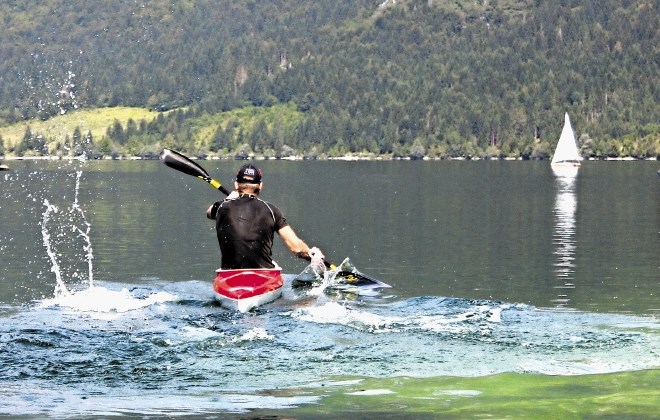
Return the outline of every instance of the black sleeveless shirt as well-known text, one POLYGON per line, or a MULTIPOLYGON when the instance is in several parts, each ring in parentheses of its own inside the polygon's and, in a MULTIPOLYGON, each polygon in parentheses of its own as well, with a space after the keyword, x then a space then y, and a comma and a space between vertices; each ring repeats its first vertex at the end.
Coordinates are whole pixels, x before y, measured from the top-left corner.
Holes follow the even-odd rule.
POLYGON ((222 201, 219 206, 215 215, 217 236, 222 255, 221 269, 271 268, 275 266, 272 260, 272 250, 274 234, 287 225, 286 219, 277 207, 256 197, 244 195, 236 199, 222 201))

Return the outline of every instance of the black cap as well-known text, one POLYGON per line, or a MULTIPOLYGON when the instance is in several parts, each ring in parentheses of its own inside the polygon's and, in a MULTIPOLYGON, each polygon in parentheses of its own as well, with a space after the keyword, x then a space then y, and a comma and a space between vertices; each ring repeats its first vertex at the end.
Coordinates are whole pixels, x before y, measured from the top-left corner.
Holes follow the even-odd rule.
POLYGON ((262 171, 251 164, 248 164, 241 167, 238 172, 236 177, 236 181, 240 183, 245 183, 260 184, 262 177, 262 171))

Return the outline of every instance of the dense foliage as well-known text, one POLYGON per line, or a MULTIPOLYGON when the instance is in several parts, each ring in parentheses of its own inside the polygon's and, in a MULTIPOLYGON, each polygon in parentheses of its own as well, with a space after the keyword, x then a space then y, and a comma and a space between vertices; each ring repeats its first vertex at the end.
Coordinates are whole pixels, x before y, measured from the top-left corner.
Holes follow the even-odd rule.
MULTIPOLYGON (((487 156, 545 158, 553 151, 566 111, 570 115, 585 157, 623 156, 652 157, 660 156, 660 9, 654 0, 396 0, 354 0, 347 2, 288 0, 156 0, 148 2, 129 0, 14 0, 0 3, 0 126, 35 119, 45 119, 80 108, 131 106, 180 111, 161 115, 157 120, 110 127, 102 139, 76 134, 117 153, 139 153, 169 144, 190 153, 248 154, 253 152, 278 156, 300 153, 310 155, 358 153, 400 156, 487 156), (275 107, 282 115, 253 118, 229 110, 275 107)), ((36 147, 49 154, 57 147, 26 132, 24 148, 36 147)), ((19 149, 4 142, 5 152, 19 149)))

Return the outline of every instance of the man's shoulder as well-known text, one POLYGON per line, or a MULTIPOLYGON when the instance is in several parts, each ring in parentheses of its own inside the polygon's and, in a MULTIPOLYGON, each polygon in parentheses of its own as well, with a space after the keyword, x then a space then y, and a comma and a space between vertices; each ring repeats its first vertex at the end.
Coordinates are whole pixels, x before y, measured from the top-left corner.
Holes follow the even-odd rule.
POLYGON ((275 217, 279 219, 284 217, 283 213, 277 206, 270 202, 258 198, 258 202, 265 204, 271 214, 275 217))
POLYGON ((257 201, 258 201, 269 206, 269 207, 276 208, 277 208, 277 206, 271 202, 257 197, 257 201))

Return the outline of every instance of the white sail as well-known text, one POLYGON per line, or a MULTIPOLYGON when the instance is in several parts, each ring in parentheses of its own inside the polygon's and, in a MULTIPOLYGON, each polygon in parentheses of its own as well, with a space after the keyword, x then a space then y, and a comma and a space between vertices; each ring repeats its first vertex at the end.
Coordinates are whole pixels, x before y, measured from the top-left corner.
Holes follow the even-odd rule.
POLYGON ((582 160, 578 150, 575 137, 568 114, 567 112, 565 115, 565 120, 561 135, 551 162, 552 165, 565 164, 578 166, 582 160))

